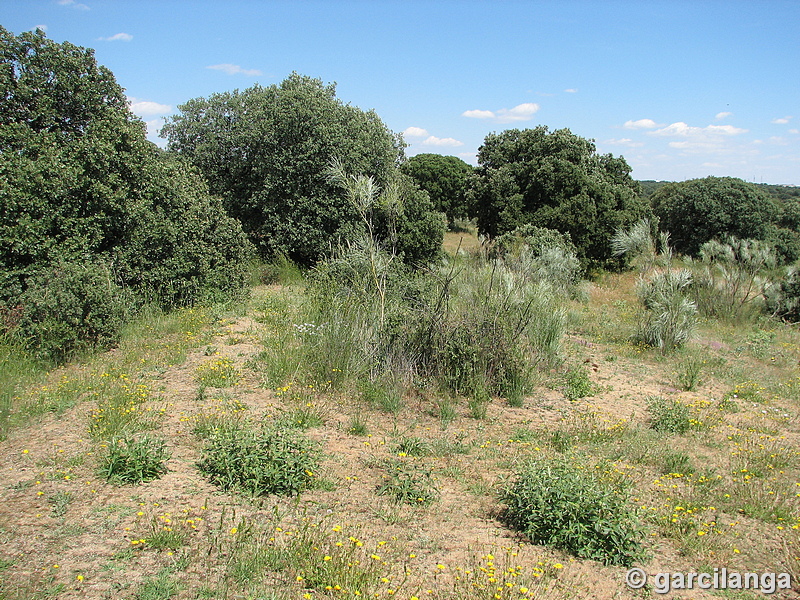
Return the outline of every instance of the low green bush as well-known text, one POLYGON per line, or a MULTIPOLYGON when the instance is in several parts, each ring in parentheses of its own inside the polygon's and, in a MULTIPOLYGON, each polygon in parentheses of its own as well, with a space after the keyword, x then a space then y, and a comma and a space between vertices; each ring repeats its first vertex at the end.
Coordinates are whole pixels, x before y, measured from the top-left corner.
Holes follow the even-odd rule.
POLYGON ((236 422, 222 425, 209 436, 199 468, 211 481, 225 490, 239 489, 253 496, 276 495, 295 496, 312 486, 318 462, 319 446, 296 429, 265 426, 257 428, 245 423, 236 422))
POLYGON ((679 401, 672 399, 668 399, 658 396, 652 396, 647 399, 647 403, 651 418, 650 427, 656 431, 681 434, 689 430, 691 425, 690 417, 691 416, 689 407, 679 401))
POLYGON ((534 460, 523 466, 514 479, 501 493, 501 500, 505 505, 502 518, 510 527, 525 534, 531 542, 563 550, 581 558, 596 560, 608 565, 630 565, 643 557, 642 532, 635 509, 629 504, 626 491, 598 477, 587 463, 579 464, 574 459, 559 457, 534 460))
POLYGON ((131 297, 115 283, 108 267, 101 262, 63 262, 56 264, 29 280, 28 287, 19 300, 22 310, 17 333, 39 358, 56 362, 60 362, 77 353, 95 348, 107 348, 117 342, 120 330, 131 308, 131 297))
POLYGON ((395 503, 419 506, 427 506, 438 500, 440 496, 440 492, 430 471, 426 468, 399 460, 392 460, 387 463, 387 472, 383 477, 383 483, 376 489, 379 496, 388 495, 395 503))
POLYGON ((168 471, 163 462, 168 461, 171 455, 167 449, 164 440, 152 437, 148 435, 136 437, 113 438, 104 445, 99 472, 107 481, 117 484, 135 484, 144 483, 158 479, 168 471))
POLYGON ((563 390, 564 395, 568 400, 572 401, 591 396, 595 394, 595 386, 590 379, 587 370, 579 366, 567 371, 565 375, 565 384, 563 390))

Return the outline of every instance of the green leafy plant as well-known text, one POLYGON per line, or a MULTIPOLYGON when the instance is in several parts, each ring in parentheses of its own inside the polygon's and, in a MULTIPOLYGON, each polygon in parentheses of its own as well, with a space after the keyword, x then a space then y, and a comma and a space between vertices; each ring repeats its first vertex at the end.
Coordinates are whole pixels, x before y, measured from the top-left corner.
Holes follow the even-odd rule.
POLYGON ((430 470, 401 460, 389 460, 386 466, 388 473, 383 475, 383 481, 376 491, 379 496, 388 495, 394 502, 418 506, 426 506, 438 500, 440 493, 430 470))
POLYGON ((351 434, 358 436, 364 436, 369 433, 369 429, 367 417, 366 417, 361 410, 355 414, 351 416, 346 431, 351 434))
POLYGON ((255 428, 246 423, 234 422, 220 427, 211 433, 203 452, 203 456, 198 466, 211 481, 226 490, 239 489, 253 496, 275 495, 294 496, 312 486, 318 462, 318 445, 295 429, 266 426, 255 428))
POLYGON ((157 550, 175 550, 185 545, 187 538, 187 532, 174 524, 166 524, 158 519, 154 519, 151 525, 151 534, 145 538, 145 542, 149 548, 157 550))
POLYGON ((280 425, 288 428, 307 429, 323 425, 324 419, 319 410, 310 403, 290 410, 281 415, 278 421, 280 425))
POLYGON ((130 295, 115 283, 113 275, 107 266, 99 262, 95 263, 60 262, 29 280, 27 289, 19 299, 22 310, 17 332, 38 357, 60 363, 77 353, 94 348, 107 348, 116 343, 123 323, 132 309, 130 295))
POLYGON ((431 453, 430 445, 425 441, 418 437, 403 437, 396 445, 394 449, 395 453, 401 453, 410 456, 424 456, 431 453))
POLYGON ((586 369, 579 366, 566 371, 563 392, 568 400, 573 401, 594 395, 595 391, 595 386, 592 382, 586 369))
POLYGON ((677 383, 680 388, 686 391, 694 391, 701 382, 700 376, 705 363, 704 359, 698 356, 690 355, 678 363, 676 374, 677 383))
POLYGON ((72 493, 66 491, 60 490, 47 497, 48 502, 51 506, 52 516, 57 518, 65 515, 68 507, 73 499, 72 493))
POLYGON ((436 416, 438 416, 442 430, 444 430, 457 418, 456 401, 452 398, 447 396, 438 400, 437 401, 437 409, 436 416))
POLYGON ((395 377, 390 374, 387 374, 374 380, 370 378, 368 378, 361 382, 359 386, 362 400, 367 404, 371 406, 376 406, 382 410, 395 414, 399 412, 402 407, 402 387, 395 377))
POLYGON ((117 484, 134 484, 145 483, 159 478, 168 471, 164 462, 170 459, 171 454, 166 447, 164 440, 146 435, 136 437, 113 438, 105 444, 101 455, 99 472, 107 481, 117 484))
POLYGON ((758 314, 765 296, 770 297, 772 285, 771 272, 776 265, 776 259, 772 247, 767 243, 752 239, 740 239, 731 236, 722 241, 712 240, 703 244, 700 249, 700 260, 696 262, 687 259, 688 264, 695 265, 693 284, 688 288, 702 316, 720 318, 736 322, 758 314))
POLYGON ((667 399, 660 396, 652 396, 647 399, 647 405, 651 416, 650 427, 656 431, 681 434, 689 430, 691 426, 691 415, 689 407, 679 401, 672 399, 667 399))
POLYGON ((612 483, 598 478, 583 460, 580 464, 575 458, 556 457, 530 461, 518 472, 514 480, 501 492, 501 500, 505 505, 502 518, 510 527, 525 534, 532 543, 545 545, 566 551, 579 557, 600 561, 605 564, 629 565, 643 557, 642 532, 636 512, 628 503, 627 493, 612 483))

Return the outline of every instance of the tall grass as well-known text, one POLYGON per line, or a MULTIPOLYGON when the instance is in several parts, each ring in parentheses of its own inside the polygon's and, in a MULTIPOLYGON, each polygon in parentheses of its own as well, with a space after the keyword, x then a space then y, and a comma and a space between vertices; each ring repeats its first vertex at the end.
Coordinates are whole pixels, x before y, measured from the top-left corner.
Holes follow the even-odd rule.
POLYGON ((404 382, 416 374, 433 378, 448 391, 483 401, 493 394, 506 397, 516 405, 534 383, 536 367, 553 365, 558 359, 567 318, 563 298, 549 281, 537 278, 536 271, 512 269, 503 260, 460 257, 422 274, 413 273, 380 251, 376 258, 364 244, 355 244, 343 250, 337 257, 318 266, 310 278, 306 318, 303 333, 306 365, 313 379, 340 389, 359 380, 404 382))
POLYGON ((40 363, 31 358, 28 353, 16 345, 0 337, 0 441, 7 437, 7 428, 21 416, 20 411, 24 411, 23 401, 20 394, 24 388, 40 378, 46 372, 46 368, 40 363))
POLYGON ((669 270, 656 273, 648 280, 641 280, 637 286, 637 294, 645 310, 639 325, 638 336, 643 343, 659 348, 664 353, 680 347, 688 341, 693 333, 697 320, 697 307, 686 295, 692 280, 691 272, 684 270, 669 270))

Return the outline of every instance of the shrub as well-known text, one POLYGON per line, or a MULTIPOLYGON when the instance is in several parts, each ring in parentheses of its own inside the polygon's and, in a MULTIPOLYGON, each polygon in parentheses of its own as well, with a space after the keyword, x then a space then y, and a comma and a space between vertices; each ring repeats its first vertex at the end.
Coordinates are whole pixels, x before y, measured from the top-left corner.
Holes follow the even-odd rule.
POLYGON ((785 276, 781 279, 779 284, 768 289, 765 294, 766 306, 767 311, 776 316, 791 322, 796 322, 800 321, 800 276, 794 267, 790 267, 787 271, 785 276))
POLYGON ((579 366, 568 370, 565 376, 565 383, 563 393, 568 400, 573 401, 586 397, 591 396, 595 393, 595 387, 589 377, 587 370, 579 366))
MULTIPOLYGON (((357 238, 360 227, 360 218, 341 187, 328 178, 330 161, 337 157, 348 172, 362 174, 383 189, 406 178, 396 167, 403 155, 403 142, 390 131, 374 112, 366 112, 337 98, 335 85, 326 85, 320 80, 293 73, 278 85, 260 86, 193 99, 179 106, 179 114, 170 117, 162 130, 171 151, 185 158, 200 170, 210 184, 212 194, 221 196, 229 213, 239 219, 250 238, 264 257, 286 255, 299 264, 309 266, 330 254, 331 244, 357 238)), ((430 260, 440 248, 444 230, 444 220, 435 212, 427 194, 417 195, 415 185, 407 186, 401 181, 399 186, 409 193, 407 206, 398 220, 393 239, 391 228, 382 228, 378 235, 385 244, 397 243, 408 258, 430 260)))
POLYGON ((638 327, 638 338, 646 344, 660 349, 665 353, 681 346, 692 336, 696 322, 697 309, 695 304, 684 295, 692 281, 691 273, 687 270, 657 272, 649 281, 641 280, 637 286, 637 294, 645 309, 638 327))
POLYGON ((501 261, 493 260, 486 264, 478 263, 463 265, 459 271, 450 275, 442 274, 435 291, 415 315, 417 320, 406 333, 411 337, 406 341, 423 371, 437 378, 447 390, 476 399, 487 395, 501 395, 516 403, 533 383, 533 370, 538 366, 553 365, 557 360, 565 325, 565 314, 550 286, 544 283, 533 283, 509 269, 501 261))
POLYGON ((747 308, 761 301, 763 292, 770 287, 768 272, 775 267, 776 259, 771 248, 758 240, 742 240, 729 236, 724 242, 713 240, 702 245, 700 249, 701 269, 695 269, 692 283, 687 290, 704 316, 737 320, 747 315, 747 308))
POLYGON ((467 205, 466 196, 470 177, 474 170, 469 164, 454 156, 443 156, 439 154, 423 153, 409 158, 401 167, 403 172, 413 178, 418 185, 429 194, 431 200, 436 210, 446 214, 448 222, 451 228, 455 226, 455 221, 467 217, 467 205))
POLYGON ((131 303, 130 296, 114 282, 110 270, 103 263, 89 262, 84 263, 62 262, 42 272, 30 280, 28 288, 19 299, 22 309, 22 315, 18 327, 18 333, 35 354, 41 358, 59 362, 79 352, 94 348, 106 348, 117 342, 120 329, 129 312, 131 303))
POLYGON ((208 439, 199 468, 211 481, 225 490, 239 489, 254 496, 271 495, 295 496, 312 485, 318 460, 318 445, 295 429, 264 426, 258 430, 246 424, 236 422, 221 425, 208 439))
POLYGON ((125 313, 118 284, 139 300, 168 307, 206 300, 226 300, 243 294, 244 261, 249 249, 239 223, 226 215, 220 201, 210 195, 200 175, 146 141, 144 123, 129 111, 129 101, 109 70, 96 64, 93 50, 48 40, 41 30, 14 36, 0 26, 0 53, 3 57, 3 109, 0 113, 0 258, 0 319, 5 330, 10 314, 24 298, 31 310, 20 331, 42 356, 60 361, 85 348, 113 344, 125 313))
POLYGON ((672 256, 672 250, 669 243, 670 233, 662 232, 656 240, 655 232, 656 226, 651 223, 650 219, 645 219, 640 220, 629 229, 618 229, 611 241, 614 256, 625 256, 628 261, 632 262, 636 261, 640 262, 640 269, 645 272, 653 268, 658 263, 668 266, 672 256))
POLYGON ((241 299, 246 294, 247 262, 252 250, 238 221, 226 214, 219 199, 211 196, 199 173, 187 165, 165 154, 160 154, 153 159, 147 171, 150 175, 139 198, 129 199, 126 218, 131 225, 124 233, 114 249, 115 268, 118 277, 147 301, 157 303, 164 308, 241 299))
POLYGON ((503 519, 512 528, 525 534, 532 543, 545 545, 566 551, 576 556, 599 561, 605 564, 617 564, 627 566, 643 557, 642 532, 636 512, 628 505, 627 493, 608 482, 600 480, 588 466, 579 466, 573 458, 548 458, 529 462, 517 473, 514 481, 502 491, 501 500, 506 506, 503 512, 503 519))
POLYGON ((568 233, 562 233, 558 231, 526 224, 498 237, 493 244, 491 254, 502 259, 505 265, 511 270, 523 276, 527 281, 545 281, 559 292, 572 293, 581 273, 581 266, 577 256, 577 250, 568 233))
POLYGON ((674 399, 668 399, 658 396, 654 396, 647 399, 648 408, 651 415, 650 427, 657 431, 682 434, 689 430, 691 424, 690 419, 690 411, 688 406, 674 399))
POLYGON ((388 474, 383 475, 384 482, 377 488, 377 495, 389 495, 394 502, 417 506, 426 506, 438 500, 440 493, 429 470, 398 460, 391 460, 387 465, 388 474))
POLYGON ((138 437, 112 438, 105 446, 101 459, 99 474, 104 477, 107 481, 118 484, 134 484, 145 483, 159 478, 168 471, 164 464, 171 456, 163 440, 143 435, 138 437))
POLYGON ((618 263, 611 255, 611 238, 616 228, 626 226, 649 214, 651 209, 638 195, 638 186, 630 176, 631 168, 622 157, 598 154, 593 142, 575 135, 566 128, 550 132, 544 125, 532 129, 513 129, 487 135, 479 151, 477 168, 470 194, 479 232, 490 237, 496 237, 527 223, 563 232, 568 232, 584 267, 612 266, 618 263))

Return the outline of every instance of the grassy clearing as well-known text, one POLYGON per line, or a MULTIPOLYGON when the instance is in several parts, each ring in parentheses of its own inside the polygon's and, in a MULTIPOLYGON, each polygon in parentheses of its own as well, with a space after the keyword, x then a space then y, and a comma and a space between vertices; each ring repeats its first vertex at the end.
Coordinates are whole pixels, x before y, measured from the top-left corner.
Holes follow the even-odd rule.
POLYGON ((488 270, 452 279, 447 311, 434 312, 423 287, 384 288, 386 301, 346 307, 342 286, 326 290, 337 303, 324 305, 286 265, 290 285, 257 286, 247 306, 225 311, 195 308, 168 315, 152 314, 127 333, 118 349, 48 373, 21 359, 4 359, 19 368, 2 372, 14 390, 0 447, 6 478, 0 489, 0 598, 275 598, 296 600, 314 598, 493 599, 603 597, 640 598, 621 583, 626 563, 673 571, 798 571, 800 528, 800 335, 795 328, 767 322, 736 325, 701 317, 694 338, 674 353, 637 344, 636 274, 608 275, 593 284, 588 302, 559 297, 540 305, 535 292, 501 293, 488 270), (521 309, 558 305, 560 334, 537 338, 523 330, 524 345, 511 346, 505 327, 490 328, 503 306, 521 301, 521 309), (460 335, 455 345, 433 335, 438 354, 402 353, 395 344, 420 332, 419 323, 460 335), (529 370, 501 371, 481 353, 502 346, 506 363, 527 365, 529 370), (596 507, 595 511, 554 509, 554 489, 565 506, 596 507), (475 301, 488 282, 496 295, 480 305, 475 301), (516 398, 511 373, 520 373, 526 385, 516 398), (467 334, 475 324, 485 329, 483 340, 467 334), (414 306, 442 321, 422 321, 414 306), (444 364, 462 365, 461 371, 439 369, 444 364))

